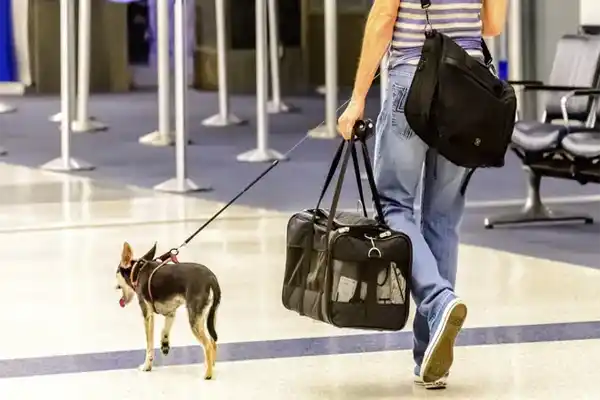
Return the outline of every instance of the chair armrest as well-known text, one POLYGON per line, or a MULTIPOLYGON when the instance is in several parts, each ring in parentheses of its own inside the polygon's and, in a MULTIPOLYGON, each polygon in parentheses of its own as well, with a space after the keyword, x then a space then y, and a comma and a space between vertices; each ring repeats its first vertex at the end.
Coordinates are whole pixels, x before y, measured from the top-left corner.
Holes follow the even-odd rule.
POLYGON ((543 86, 545 82, 534 80, 508 80, 505 82, 511 85, 518 85, 523 86, 532 85, 543 86))
POLYGON ((600 89, 596 88, 582 88, 578 89, 575 89, 561 97, 560 102, 561 107, 561 111, 565 125, 568 125, 569 123, 567 108, 567 104, 569 100, 574 97, 584 96, 593 97, 600 97, 600 89))
POLYGON ((562 86, 554 85, 525 85, 523 89, 526 91, 534 91, 557 92, 568 92, 566 91, 572 92, 578 90, 594 90, 593 88, 585 87, 562 86))

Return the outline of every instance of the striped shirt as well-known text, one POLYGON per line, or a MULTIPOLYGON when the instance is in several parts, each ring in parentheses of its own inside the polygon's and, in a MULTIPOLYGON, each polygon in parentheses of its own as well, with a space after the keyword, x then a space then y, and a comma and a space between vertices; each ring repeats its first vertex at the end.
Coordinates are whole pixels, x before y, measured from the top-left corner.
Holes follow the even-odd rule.
MULTIPOLYGON (((431 5, 429 9, 429 19, 433 28, 450 37, 473 57, 482 58, 481 43, 482 26, 480 14, 482 0, 431 0, 431 5)), ((422 46, 425 40, 424 31, 426 27, 425 11, 421 7, 421 0, 401 0, 391 45, 391 51, 395 58, 399 59, 401 63, 417 64, 420 58, 422 46)))

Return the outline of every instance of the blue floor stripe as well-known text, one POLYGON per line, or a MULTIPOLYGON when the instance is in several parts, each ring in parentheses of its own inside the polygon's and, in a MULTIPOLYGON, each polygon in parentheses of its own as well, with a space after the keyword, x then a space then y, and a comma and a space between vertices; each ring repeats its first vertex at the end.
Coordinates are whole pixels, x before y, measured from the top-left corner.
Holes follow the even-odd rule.
MULTIPOLYGON (((398 333, 374 333, 345 336, 306 338, 220 344, 218 361, 230 362, 239 361, 365 353, 407 350, 412 348, 412 332, 400 332, 398 333)), ((144 358, 144 350, 121 351, 5 360, 0 360, 0 378, 8 378, 131 369, 137 368, 144 358)), ((477 328, 464 329, 458 340, 458 346, 476 346, 544 342, 600 339, 600 321, 477 328)), ((199 346, 174 347, 168 356, 164 357, 157 351, 155 366, 169 366, 195 364, 203 361, 202 351, 199 346)))

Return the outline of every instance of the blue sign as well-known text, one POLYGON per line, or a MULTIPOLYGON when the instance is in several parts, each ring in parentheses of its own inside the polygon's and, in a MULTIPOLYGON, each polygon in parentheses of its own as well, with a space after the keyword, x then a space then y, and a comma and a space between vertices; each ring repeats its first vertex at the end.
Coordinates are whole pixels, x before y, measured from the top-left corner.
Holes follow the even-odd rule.
POLYGON ((0 0, 0 82, 13 82, 17 80, 16 64, 14 42, 12 15, 12 0, 0 0))

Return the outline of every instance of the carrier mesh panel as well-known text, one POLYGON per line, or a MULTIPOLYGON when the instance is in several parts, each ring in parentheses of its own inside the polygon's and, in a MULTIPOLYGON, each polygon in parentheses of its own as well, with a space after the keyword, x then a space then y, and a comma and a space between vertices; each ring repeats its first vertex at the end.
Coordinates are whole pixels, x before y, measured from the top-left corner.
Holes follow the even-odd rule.
POLYGON ((365 273, 365 269, 373 270, 374 266, 372 261, 369 265, 362 265, 358 263, 342 262, 334 259, 333 266, 331 300, 335 302, 349 303, 366 301, 368 290, 375 290, 375 296, 377 304, 405 304, 406 298, 406 282, 402 277, 401 271, 395 263, 382 261, 378 267, 376 273, 365 273))

